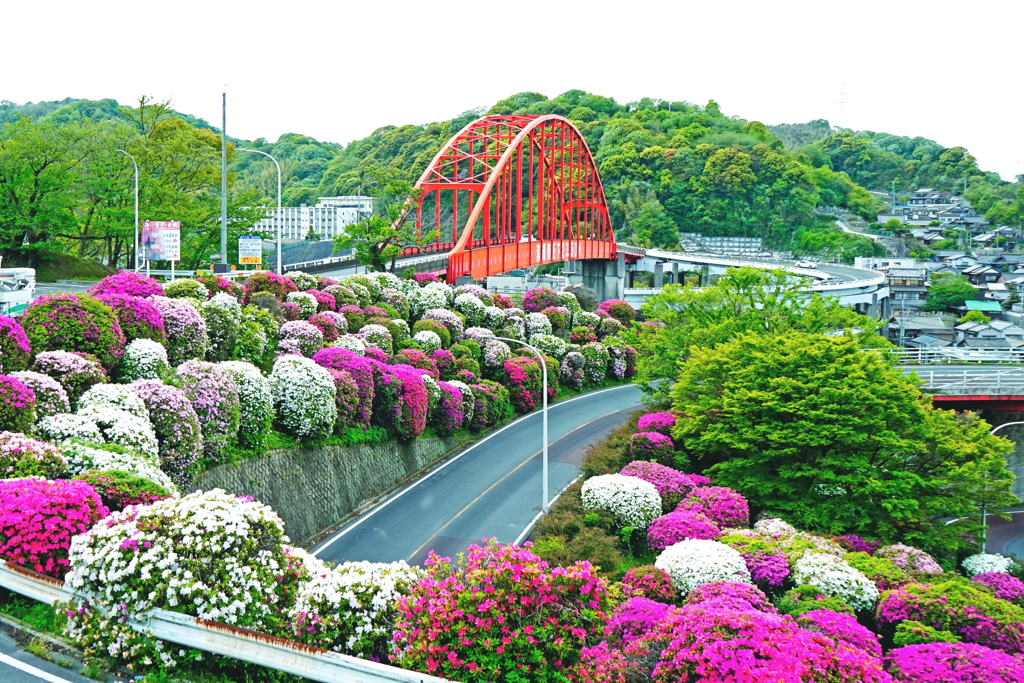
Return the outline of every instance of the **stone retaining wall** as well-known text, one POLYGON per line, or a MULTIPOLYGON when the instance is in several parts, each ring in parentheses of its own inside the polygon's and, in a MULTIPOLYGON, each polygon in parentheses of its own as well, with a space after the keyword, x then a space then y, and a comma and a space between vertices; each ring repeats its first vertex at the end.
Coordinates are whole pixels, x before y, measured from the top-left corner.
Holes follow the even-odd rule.
POLYGON ((319 533, 336 524, 364 503, 379 496, 460 445, 456 437, 416 439, 407 443, 392 441, 374 445, 336 446, 271 450, 264 456, 213 468, 200 474, 194 481, 194 488, 206 490, 218 487, 239 495, 249 495, 273 508, 284 521, 286 532, 294 544, 306 546, 319 533))

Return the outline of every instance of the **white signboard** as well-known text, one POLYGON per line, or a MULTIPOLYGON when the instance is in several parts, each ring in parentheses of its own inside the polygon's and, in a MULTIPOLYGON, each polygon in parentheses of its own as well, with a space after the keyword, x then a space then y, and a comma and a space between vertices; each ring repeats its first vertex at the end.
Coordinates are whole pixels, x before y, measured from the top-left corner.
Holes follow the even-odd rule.
POLYGON ((180 261, 180 221, 144 221, 141 233, 144 260, 149 261, 180 261))
POLYGON ((251 264, 258 265, 262 264, 262 237, 258 236, 239 236, 239 263, 243 265, 247 265, 251 264))

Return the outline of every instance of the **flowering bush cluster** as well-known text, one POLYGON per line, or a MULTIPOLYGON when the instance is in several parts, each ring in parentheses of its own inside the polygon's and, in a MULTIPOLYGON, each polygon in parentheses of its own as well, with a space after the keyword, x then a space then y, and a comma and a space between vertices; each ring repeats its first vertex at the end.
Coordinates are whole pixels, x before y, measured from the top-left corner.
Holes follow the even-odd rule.
POLYGON ((57 578, 62 578, 69 567, 68 551, 73 539, 107 516, 108 512, 93 488, 84 482, 76 481, 33 479, 0 479, 0 558, 57 578))
POLYGON ((148 339, 137 339, 127 345, 122 363, 120 375, 123 380, 130 383, 141 379, 158 379, 169 372, 170 367, 166 350, 163 345, 148 339))
POLYGON ((695 489, 695 485, 689 476, 675 469, 654 462, 644 461, 632 461, 619 472, 623 475, 637 477, 653 484, 664 501, 675 495, 679 501, 695 489))
POLYGON ((211 363, 193 360, 179 365, 177 372, 182 381, 181 387, 191 403, 200 424, 203 436, 204 455, 216 462, 237 440, 241 415, 239 394, 234 376, 227 369, 211 363))
POLYGON ((930 643, 912 645, 894 649, 886 657, 886 668, 899 683, 1017 683, 1024 679, 1024 664, 1018 659, 1001 652, 970 643, 930 643))
POLYGON ((962 565, 966 573, 972 577, 982 574, 989 573, 1007 573, 1020 567, 1013 559, 999 554, 987 553, 980 553, 968 557, 963 560, 962 565))
POLYGON ((130 505, 147 505, 171 497, 170 490, 148 479, 122 470, 90 470, 74 478, 90 485, 100 497, 102 504, 113 512, 119 511, 130 505))
POLYGON ((46 479, 53 479, 63 476, 67 471, 67 460, 55 445, 29 437, 22 433, 3 431, 0 435, 0 479, 13 479, 29 477, 40 477, 46 479))
POLYGON ((167 353, 170 364, 176 366, 187 360, 203 358, 209 345, 206 323, 196 308, 185 300, 158 296, 151 299, 163 316, 167 337, 167 353))
POLYGON ((688 539, 666 547, 656 559, 655 566, 667 572, 671 578, 676 589, 684 597, 697 587, 707 583, 719 581, 750 583, 751 578, 742 557, 738 552, 726 545, 712 540, 698 539, 688 539))
POLYGON ((47 351, 77 351, 94 355, 108 371, 115 367, 124 353, 125 338, 113 309, 102 302, 85 294, 56 294, 42 296, 32 302, 20 321, 31 346, 36 353, 47 351))
POLYGON ((113 310, 127 343, 140 339, 147 339, 164 344, 167 338, 163 316, 159 309, 150 300, 123 294, 106 294, 97 298, 113 310))
POLYGON ((879 596, 878 590, 872 582, 845 562, 825 553, 809 552, 795 561, 793 579, 797 584, 813 586, 827 596, 839 598, 856 610, 868 610, 874 606, 879 596))
POLYGON ((30 388, 13 376, 0 375, 0 429, 18 432, 30 432, 36 419, 36 412, 35 407, 36 401, 34 393, 30 388))
POLYGON ((661 514, 661 499, 654 485, 641 479, 616 474, 593 476, 585 482, 581 490, 581 499, 585 508, 604 510, 613 514, 620 525, 645 530, 653 520, 661 514))
POLYGON ((6 316, 0 316, 0 373, 11 373, 24 370, 28 367, 32 352, 28 338, 19 323, 13 318, 6 316))
POLYGON ((978 573, 971 579, 989 588, 995 597, 1015 604, 1024 607, 1024 582, 1014 576, 1001 572, 993 572, 989 573, 978 573))
POLYGON ((671 438, 657 432, 645 432, 641 431, 631 436, 629 448, 630 454, 634 459, 654 462, 665 465, 670 463, 674 454, 674 445, 671 438))
POLYGON ((595 635, 603 628, 609 604, 603 582, 588 563, 551 568, 528 549, 512 545, 500 546, 492 541, 483 546, 470 546, 465 559, 453 568, 446 559, 431 555, 426 564, 426 575, 413 586, 409 595, 399 599, 392 660, 400 666, 460 681, 533 680, 560 680, 559 673, 571 671, 580 660, 582 648, 597 644, 595 635))
POLYGON ((143 298, 163 295, 163 291, 159 283, 155 280, 141 273, 136 273, 129 271, 121 271, 116 274, 105 277, 90 289, 89 293, 94 296, 113 295, 123 295, 143 298))
POLYGON ((722 536, 719 541, 728 545, 738 551, 743 558, 751 575, 752 580, 757 584, 770 589, 780 588, 791 573, 788 559, 785 553, 773 543, 756 536, 749 536, 741 534, 722 536))
POLYGON ((286 431, 301 438, 329 434, 333 429, 337 416, 334 381, 329 372, 312 360, 300 356, 286 355, 275 362, 270 378, 278 424, 286 431))
POLYGON ((700 585, 689 593, 685 601, 685 605, 701 605, 705 607, 714 606, 718 608, 730 609, 755 610, 768 613, 776 613, 776 609, 770 602, 766 594, 755 586, 746 583, 734 582, 713 582, 700 585))
POLYGON ((683 511, 675 511, 657 518, 652 521, 648 528, 648 545, 651 550, 662 550, 669 546, 687 539, 696 539, 713 540, 721 536, 721 530, 711 519, 698 512, 687 510, 683 511))
POLYGON ((680 510, 693 510, 701 512, 722 527, 746 527, 749 523, 749 509, 746 499, 739 493, 732 489, 725 487, 711 487, 704 486, 695 488, 679 506, 680 510))
POLYGON ((624 596, 629 597, 640 596, 664 602, 671 602, 675 597, 675 592, 670 576, 663 570, 651 565, 644 565, 628 570, 622 580, 622 589, 624 596))
POLYGON ((150 416, 150 422, 159 442, 159 465, 172 479, 180 484, 188 482, 202 456, 204 449, 203 435, 199 418, 190 399, 182 389, 153 380, 143 380, 130 384, 131 389, 145 404, 150 416))
POLYGON ((33 371, 49 376, 58 382, 64 389, 71 407, 76 407, 79 397, 96 384, 108 382, 106 373, 98 361, 93 358, 66 351, 50 351, 37 354, 32 367, 33 371))
POLYGON ((943 570, 939 564, 929 555, 923 551, 913 547, 898 543, 883 547, 876 551, 875 555, 891 560, 896 566, 908 571, 929 574, 941 574, 943 570))
POLYGON ((671 437, 671 431, 676 421, 676 417, 670 412, 656 412, 646 414, 639 418, 638 423, 638 432, 656 432, 671 437))

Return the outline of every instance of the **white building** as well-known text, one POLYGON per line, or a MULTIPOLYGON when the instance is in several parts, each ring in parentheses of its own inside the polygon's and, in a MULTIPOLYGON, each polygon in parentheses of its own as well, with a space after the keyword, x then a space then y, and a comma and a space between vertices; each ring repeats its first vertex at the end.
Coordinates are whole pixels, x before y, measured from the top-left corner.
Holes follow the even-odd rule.
POLYGON ((304 204, 298 207, 282 207, 279 214, 274 209, 270 216, 258 222, 254 229, 260 231, 266 231, 266 234, 276 235, 279 221, 283 239, 332 239, 346 226, 357 222, 373 212, 373 198, 366 196, 339 196, 337 197, 321 197, 316 205, 311 207, 304 204))

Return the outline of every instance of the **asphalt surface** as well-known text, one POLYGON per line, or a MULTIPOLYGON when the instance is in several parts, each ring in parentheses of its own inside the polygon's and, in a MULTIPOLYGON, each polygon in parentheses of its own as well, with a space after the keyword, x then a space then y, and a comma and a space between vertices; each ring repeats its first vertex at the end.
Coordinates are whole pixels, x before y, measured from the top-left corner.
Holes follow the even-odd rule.
POLYGON ((84 282, 66 283, 43 283, 37 282, 35 288, 33 299, 38 298, 44 295, 50 295, 58 293, 84 293, 97 283, 94 281, 82 281, 84 282))
MULTIPOLYGON (((27 652, 6 634, 0 632, 0 683, 38 683, 43 680, 52 683, 96 683, 90 679, 83 676, 72 669, 65 669, 55 663, 41 659, 27 652)), ((75 668, 81 666, 76 663, 75 668)))
MULTIPOLYGON (((357 518, 310 550, 323 560, 388 562, 401 560, 420 565, 431 550, 449 558, 486 538, 495 537, 501 543, 521 542, 539 514, 542 496, 541 415, 538 411, 522 417, 471 446, 436 469, 357 518)), ((578 468, 589 445, 626 421, 631 413, 639 409, 640 389, 628 384, 572 398, 549 407, 549 495, 553 498, 578 476, 578 468)))

